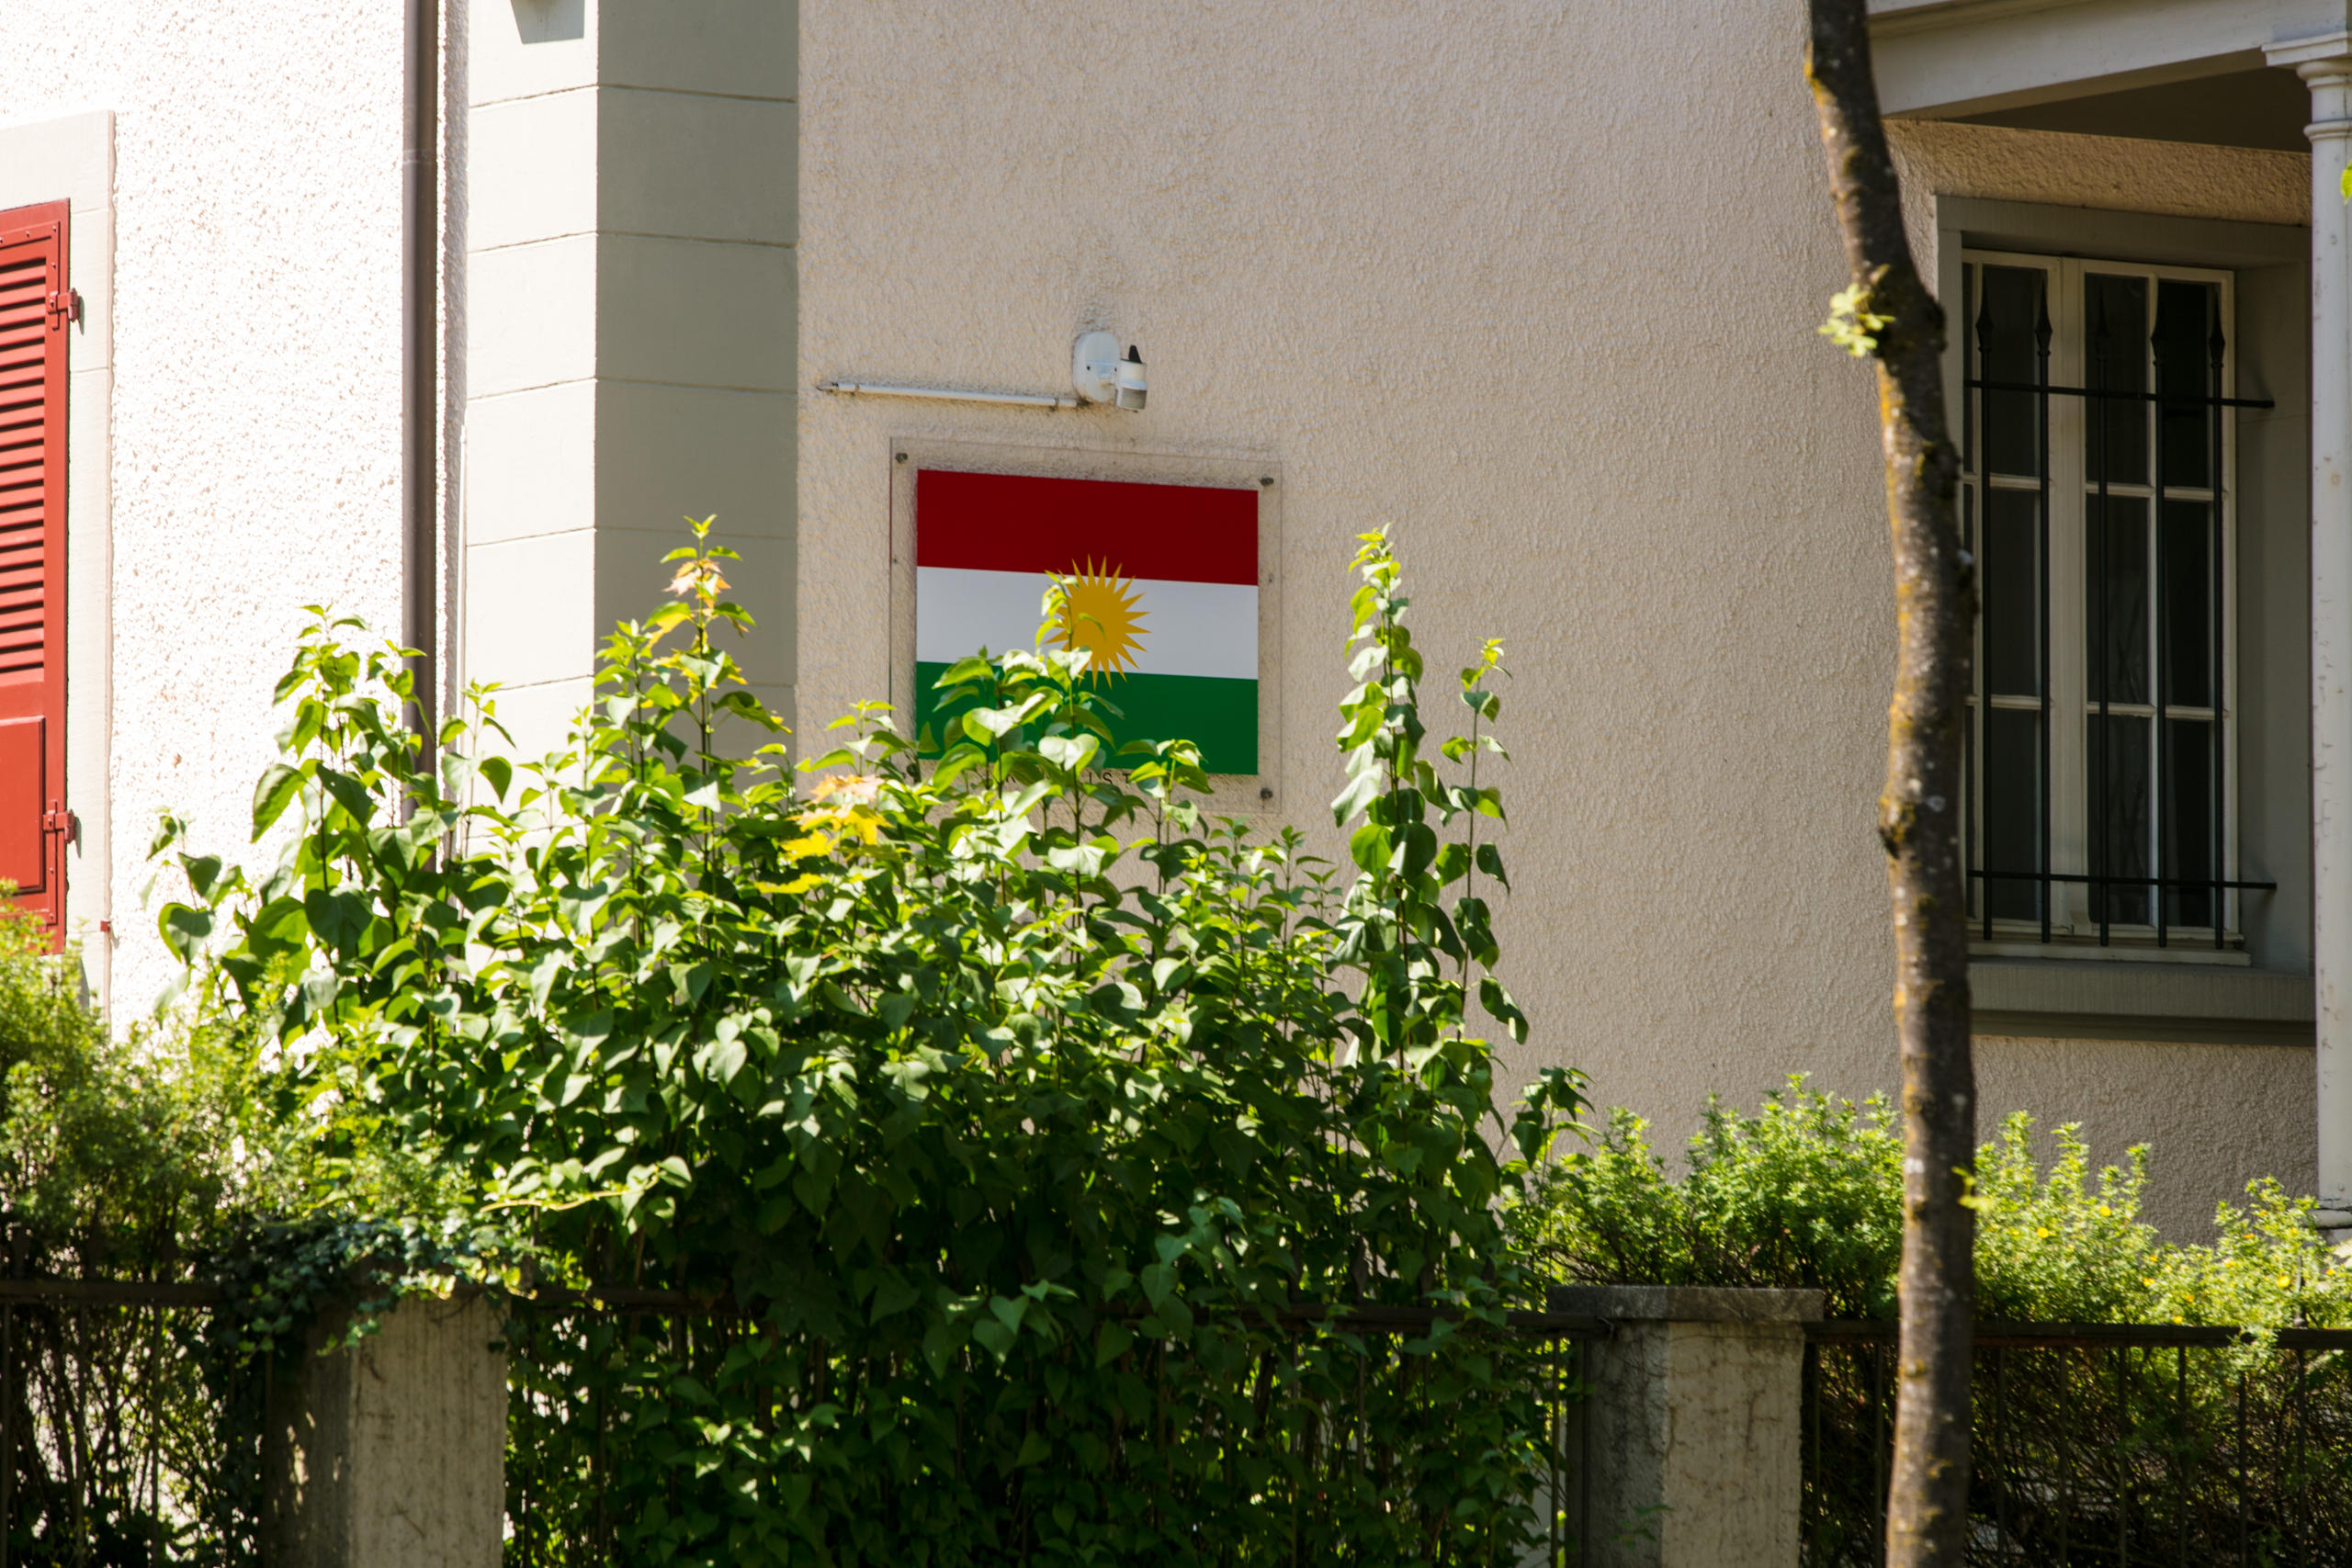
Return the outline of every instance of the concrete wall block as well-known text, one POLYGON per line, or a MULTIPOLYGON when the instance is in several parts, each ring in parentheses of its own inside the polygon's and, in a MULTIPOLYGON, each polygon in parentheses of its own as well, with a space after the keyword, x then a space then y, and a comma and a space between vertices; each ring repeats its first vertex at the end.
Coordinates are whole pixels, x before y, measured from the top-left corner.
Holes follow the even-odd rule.
POLYGON ((1590 1568, 1795 1568, 1800 1548, 1803 1323, 1821 1313, 1820 1292, 1646 1287, 1564 1287, 1551 1293, 1552 1311, 1610 1319, 1615 1333, 1587 1347, 1589 1551, 1590 1568))
POLYGON ((619 232, 784 244, 795 242, 797 110, 789 102, 607 86, 598 96, 599 227, 619 232))
POLYGON ((594 532, 584 529, 469 547, 465 567, 465 660, 469 680, 526 685, 584 676, 592 671, 594 649, 603 629, 596 617, 597 545, 594 532))
POLYGON ((476 107, 591 85, 596 81, 597 8, 587 0, 476 0, 466 7, 468 33, 467 73, 470 101, 476 107))
POLYGON ((592 525, 597 512, 598 452, 597 448, 598 388, 593 381, 573 381, 472 400, 467 413, 464 483, 466 538, 475 546, 580 529, 592 525))
POLYGON ((468 207, 467 246, 472 252, 589 232, 598 226, 599 173, 596 148, 601 94, 583 87, 480 107, 469 117, 469 154, 465 169, 468 207))
POLYGON ((783 391, 795 387, 795 251, 782 247, 606 234, 598 240, 596 370, 605 378, 751 390, 783 391))
POLYGON ((356 1347, 319 1354, 334 1328, 314 1329, 300 1375, 276 1392, 266 1438, 265 1560, 286 1568, 497 1568, 503 1546, 503 1461, 506 1419, 505 1359, 496 1315, 485 1299, 473 1297, 450 1301, 414 1299, 401 1303, 356 1347))
POLYGON ((468 263, 469 300, 467 363, 469 395, 475 398, 593 378, 597 366, 598 243, 592 235, 508 247, 472 255, 468 263))
MULTIPOLYGON (((753 539, 789 540, 793 535, 797 403, 792 395, 609 381, 599 387, 596 402, 597 524, 604 527, 683 530, 683 518, 716 517, 718 530, 753 539)), ((773 549, 745 544, 748 557, 772 564, 778 558, 773 549)))
POLYGON ((798 6, 788 0, 598 0, 601 69, 607 82, 674 91, 786 99, 797 95, 798 6))

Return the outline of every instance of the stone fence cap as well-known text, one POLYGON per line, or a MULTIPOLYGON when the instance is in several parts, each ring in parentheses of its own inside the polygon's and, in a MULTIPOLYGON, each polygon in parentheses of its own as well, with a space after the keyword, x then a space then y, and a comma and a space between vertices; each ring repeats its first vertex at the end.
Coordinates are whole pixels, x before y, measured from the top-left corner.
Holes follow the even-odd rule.
POLYGON ((1820 1319, 1825 1299, 1821 1291, 1686 1286, 1578 1284, 1555 1286, 1549 1292, 1548 1305, 1551 1313, 1624 1321, 1798 1323, 1820 1319))

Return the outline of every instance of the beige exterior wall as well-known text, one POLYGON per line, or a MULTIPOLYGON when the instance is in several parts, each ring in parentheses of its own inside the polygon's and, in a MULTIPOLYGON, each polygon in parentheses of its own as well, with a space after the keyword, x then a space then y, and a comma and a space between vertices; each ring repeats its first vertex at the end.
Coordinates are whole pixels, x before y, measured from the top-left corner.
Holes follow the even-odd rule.
MULTIPOLYGON (((1340 779, 1330 740, 1352 535, 1389 523, 1411 567, 1417 627, 1436 669, 1493 635, 1510 648, 1508 976, 1536 1025, 1514 1068, 1567 1061, 1678 1138, 1713 1089, 1745 1101, 1798 1068, 1847 1093, 1891 1087, 1890 948, 1873 818, 1891 658, 1889 589, 1870 380, 1813 333, 1841 277, 1810 106, 1798 77, 1799 6, 1686 6, 1672 24, 1683 57, 1744 63, 1702 73, 1660 67, 1657 16, 1626 7, 1264 6, 1215 0, 1154 19, 1017 0, 944 11, 903 0, 809 0, 803 9, 799 716, 803 733, 888 686, 891 444, 956 442, 1266 461, 1282 479, 1284 617, 1270 655, 1285 739, 1274 781, 1295 820, 1315 821, 1340 779), (1097 326, 1140 344, 1152 371, 1150 411, 1053 412, 854 400, 808 390, 825 377, 1065 391, 1072 335, 1097 326)), ((2169 1215, 2195 1217, 2256 1169, 2308 1186, 2312 1110, 2307 1050, 2034 1043, 1987 1044, 1984 1108, 2088 1115, 2099 1148, 2154 1141, 2169 1215)), ((2301 221, 2297 158, 1934 126, 1902 130, 1915 191, 2301 221)))
POLYGON ((273 753, 272 688, 288 664, 303 604, 331 604, 394 636, 401 624, 400 420, 401 28, 399 7, 243 0, 175 6, 140 0, 10 0, 0 7, 0 205, 71 200, 73 282, 85 303, 70 354, 67 803, 83 822, 84 839, 68 852, 68 917, 94 987, 125 1018, 141 1017, 175 971, 141 897, 153 876, 142 857, 159 809, 189 818, 206 845, 236 853, 247 842, 253 784, 273 753))

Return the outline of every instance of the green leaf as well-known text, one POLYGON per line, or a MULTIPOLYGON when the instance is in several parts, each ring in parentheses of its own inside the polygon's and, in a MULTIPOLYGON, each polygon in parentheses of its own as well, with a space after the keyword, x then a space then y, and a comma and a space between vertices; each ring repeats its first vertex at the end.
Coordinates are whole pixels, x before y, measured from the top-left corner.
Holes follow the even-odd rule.
POLYGON ((318 767, 316 776, 337 804, 341 806, 356 822, 365 825, 372 819, 377 803, 366 784, 358 778, 336 769, 318 767))
POLYGON ((181 903, 166 903, 158 913, 158 930, 165 946, 184 964, 193 962, 203 941, 212 933, 213 917, 209 911, 194 908, 181 903))
POLYGON ((252 839, 256 842, 283 814, 287 807, 299 795, 305 775, 300 769, 280 762, 271 764, 264 773, 254 790, 252 812, 252 839))
POLYGON ((1365 808, 1370 802, 1384 794, 1386 788, 1386 780, 1375 766, 1356 772, 1344 790, 1332 802, 1331 810, 1335 825, 1344 827, 1365 808))

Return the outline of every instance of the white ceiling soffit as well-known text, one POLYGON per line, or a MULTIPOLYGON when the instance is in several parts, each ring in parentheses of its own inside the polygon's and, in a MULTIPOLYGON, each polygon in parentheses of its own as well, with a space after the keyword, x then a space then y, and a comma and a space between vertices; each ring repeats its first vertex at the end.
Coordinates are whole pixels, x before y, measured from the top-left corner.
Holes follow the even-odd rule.
POLYGON ((2348 0, 1871 0, 1873 52, 1883 107, 1888 114, 1937 118, 1982 113, 2258 67, 2267 46, 2345 30, 2348 0))

